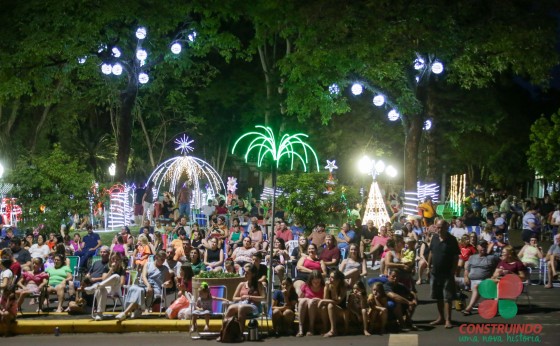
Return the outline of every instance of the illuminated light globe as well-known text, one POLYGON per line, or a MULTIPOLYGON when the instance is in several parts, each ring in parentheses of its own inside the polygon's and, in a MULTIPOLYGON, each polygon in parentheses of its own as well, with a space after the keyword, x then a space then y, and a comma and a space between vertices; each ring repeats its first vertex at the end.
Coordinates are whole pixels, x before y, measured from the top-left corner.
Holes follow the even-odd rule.
POLYGON ((123 70, 122 65, 118 63, 116 63, 116 64, 112 66, 112 73, 117 76, 121 75, 123 70))
POLYGON ((146 28, 142 27, 139 27, 136 32, 135 34, 137 38, 142 40, 146 38, 147 32, 146 28))
POLYGON ((136 58, 141 61, 144 61, 147 57, 147 52, 145 50, 141 49, 138 49, 136 53, 136 58))
POLYGON ((154 171, 147 180, 155 182, 154 188, 158 191, 169 191, 176 195, 184 183, 193 190, 193 202, 196 209, 207 203, 203 198, 203 194, 209 193, 213 196, 214 194, 225 190, 225 186, 218 172, 208 163, 196 157, 188 155, 193 149, 190 144, 194 142, 184 135, 180 138, 174 141, 178 145, 175 150, 180 151, 182 155, 174 157, 163 162, 154 171))
POLYGON ((118 47, 113 47, 112 50, 112 54, 115 58, 119 58, 121 56, 121 52, 118 47))
POLYGON ((86 62, 87 58, 86 56, 82 57, 77 59, 79 64, 84 64, 86 62))
POLYGON ((194 42, 197 36, 197 33, 193 31, 192 33, 187 36, 189 41, 192 42, 194 42))
POLYGON ((414 62, 414 69, 417 70, 423 69, 425 67, 425 63, 424 59, 423 59, 419 57, 414 62))
POLYGON ((358 83, 354 83, 351 88, 352 95, 353 94, 357 96, 361 94, 362 94, 363 90, 363 86, 362 85, 358 83))
POLYGON ((145 73, 143 72, 138 75, 138 79, 139 83, 144 84, 146 84, 149 80, 149 76, 145 73))
POLYGON ((392 109, 388 114, 388 119, 391 121, 395 121, 399 119, 400 118, 400 114, 394 109, 392 109))
POLYGON ((424 125, 423 129, 426 130, 430 130, 432 126, 432 121, 430 120, 426 120, 424 123, 424 125))
POLYGON ((106 75, 110 75, 112 72, 112 66, 109 64, 104 63, 103 65, 102 63, 101 69, 102 73, 106 75))
POLYGON ((336 84, 331 84, 328 89, 330 94, 337 95, 340 93, 340 89, 338 85, 336 84))
POLYGON ((389 165, 385 170, 385 173, 389 176, 393 178, 397 175, 397 171, 393 166, 389 165))
POLYGON ((444 68, 442 63, 438 61, 437 61, 432 64, 431 69, 434 74, 441 74, 443 72, 444 68))
POLYGON ((359 161, 358 163, 358 167, 361 173, 365 174, 369 174, 372 171, 374 162, 367 156, 363 156, 359 161))
POLYGON ((170 49, 173 54, 179 54, 181 52, 182 48, 181 44, 177 42, 176 42, 172 44, 171 49, 170 49))
POLYGON ((385 102, 385 97, 382 95, 376 95, 373 99, 373 104, 378 107, 381 107, 385 102))

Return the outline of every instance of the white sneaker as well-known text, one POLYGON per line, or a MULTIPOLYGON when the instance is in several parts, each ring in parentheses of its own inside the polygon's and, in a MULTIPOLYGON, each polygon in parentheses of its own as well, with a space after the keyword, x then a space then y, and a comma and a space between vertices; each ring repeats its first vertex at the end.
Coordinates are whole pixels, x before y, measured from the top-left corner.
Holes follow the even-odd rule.
POLYGON ((380 262, 378 261, 377 260, 374 264, 372 269, 374 270, 378 270, 380 267, 380 262))
POLYGON ((95 293, 96 288, 93 284, 92 286, 89 286, 84 288, 84 292, 89 295, 91 295, 95 293))
POLYGON ((119 313, 117 316, 116 314, 116 319, 119 321, 124 321, 127 317, 125 313, 123 312, 119 313))
POLYGON ((97 314, 94 319, 96 321, 102 321, 103 319, 103 315, 101 314, 97 314))

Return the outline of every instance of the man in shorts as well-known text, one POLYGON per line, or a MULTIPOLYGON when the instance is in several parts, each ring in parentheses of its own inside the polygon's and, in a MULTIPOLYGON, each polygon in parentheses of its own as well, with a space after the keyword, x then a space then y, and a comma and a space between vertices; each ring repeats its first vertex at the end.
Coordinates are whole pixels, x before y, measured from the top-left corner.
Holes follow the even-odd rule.
POLYGON ((438 220, 435 227, 438 232, 432 239, 430 246, 430 253, 428 261, 429 267, 431 264, 431 298, 437 300, 438 318, 429 324, 434 325, 441 325, 445 324, 446 329, 452 328, 451 317, 452 302, 455 296, 455 279, 454 274, 457 268, 460 251, 458 244, 457 239, 449 233, 449 223, 444 220, 438 220), (444 307, 445 309, 445 317, 444 314, 444 307))

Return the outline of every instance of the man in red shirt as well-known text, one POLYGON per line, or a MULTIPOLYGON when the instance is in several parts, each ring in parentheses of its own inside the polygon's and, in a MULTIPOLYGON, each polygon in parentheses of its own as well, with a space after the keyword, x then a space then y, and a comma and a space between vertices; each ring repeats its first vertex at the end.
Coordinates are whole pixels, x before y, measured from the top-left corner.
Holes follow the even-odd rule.
POLYGON ((280 238, 281 238, 286 242, 293 240, 293 235, 290 229, 289 229, 284 221, 281 221, 279 229, 275 231, 275 237, 280 238))
POLYGON ((326 245, 319 257, 325 264, 329 269, 336 268, 340 259, 340 249, 336 246, 335 240, 333 236, 328 233, 325 238, 325 243, 326 245))

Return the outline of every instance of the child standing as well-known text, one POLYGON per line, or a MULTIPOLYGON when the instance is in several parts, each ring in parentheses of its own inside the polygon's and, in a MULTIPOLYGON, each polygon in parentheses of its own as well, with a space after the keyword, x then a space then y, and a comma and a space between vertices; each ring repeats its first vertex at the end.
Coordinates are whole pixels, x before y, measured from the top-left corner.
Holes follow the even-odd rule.
POLYGON ((367 307, 367 294, 365 286, 362 281, 357 281, 353 286, 352 291, 349 295, 348 300, 348 304, 349 312, 356 317, 358 321, 362 322, 364 335, 368 336, 371 335, 368 330, 369 325, 367 307))

